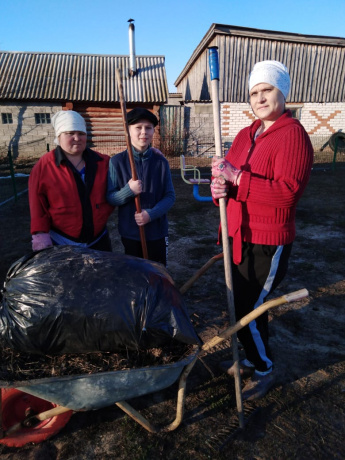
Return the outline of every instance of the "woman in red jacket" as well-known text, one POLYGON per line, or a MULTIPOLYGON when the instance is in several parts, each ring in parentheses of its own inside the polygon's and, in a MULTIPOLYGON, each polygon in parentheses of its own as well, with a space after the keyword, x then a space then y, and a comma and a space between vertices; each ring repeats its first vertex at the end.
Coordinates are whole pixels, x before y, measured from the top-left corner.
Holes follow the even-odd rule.
POLYGON ((29 180, 29 200, 31 219, 32 247, 34 251, 44 249, 54 244, 61 245, 70 244, 99 250, 112 251, 111 243, 106 226, 108 218, 114 208, 106 202, 107 177, 109 161, 109 157, 86 148, 86 125, 82 116, 75 111, 59 111, 52 117, 52 123, 55 131, 57 147, 40 158, 32 170, 29 180))
MULTIPOLYGON (((235 308, 238 320, 263 303, 285 276, 295 234, 295 220, 296 206, 308 182, 313 160, 313 150, 309 137, 299 121, 293 118, 291 112, 285 109, 285 101, 290 88, 290 78, 287 68, 279 61, 262 61, 255 65, 249 77, 249 91, 251 107, 258 120, 237 135, 225 159, 213 159, 211 191, 216 205, 221 197, 227 198, 227 212, 228 230, 232 255, 232 270, 235 308)), ((268 315, 264 314, 237 333, 244 348, 246 358, 240 362, 240 371, 243 378, 251 377, 243 390, 243 399, 256 399, 264 396, 274 383, 273 363, 268 344, 268 315)), ((234 368, 229 361, 220 365, 230 375, 234 375, 234 368)))

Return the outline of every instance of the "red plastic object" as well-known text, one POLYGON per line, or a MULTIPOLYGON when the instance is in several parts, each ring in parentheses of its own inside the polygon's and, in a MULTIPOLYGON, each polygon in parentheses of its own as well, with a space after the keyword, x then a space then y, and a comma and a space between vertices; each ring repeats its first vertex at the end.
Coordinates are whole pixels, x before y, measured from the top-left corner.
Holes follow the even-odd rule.
MULTIPOLYGON (((14 425, 23 421, 27 416, 29 411, 34 414, 37 414, 56 407, 57 405, 48 401, 39 398, 13 388, 8 389, 1 389, 2 403, 2 422, 4 432, 14 425)), ((40 422, 36 425, 28 428, 24 427, 21 428, 11 434, 0 439, 0 443, 12 447, 20 447, 29 443, 39 443, 51 437, 63 428, 69 420, 73 413, 73 410, 67 412, 40 422)))

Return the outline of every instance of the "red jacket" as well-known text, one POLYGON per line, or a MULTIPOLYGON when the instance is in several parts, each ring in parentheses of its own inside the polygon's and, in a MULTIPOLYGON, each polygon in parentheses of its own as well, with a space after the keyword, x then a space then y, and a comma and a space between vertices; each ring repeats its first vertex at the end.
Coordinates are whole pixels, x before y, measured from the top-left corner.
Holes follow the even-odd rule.
MULTIPOLYGON (((75 239, 79 238, 83 222, 82 208, 75 178, 71 169, 64 160, 60 161, 54 150, 41 157, 32 170, 29 179, 29 201, 31 217, 31 233, 46 232, 53 228, 75 239)), ((106 202, 107 177, 109 161, 108 156, 87 149, 84 153, 86 168, 92 168, 94 180, 89 196, 91 205, 94 234, 95 238, 105 227, 108 219, 114 208, 106 202)))
POLYGON ((295 237, 295 220, 296 206, 308 182, 313 162, 313 150, 309 137, 300 122, 292 117, 291 112, 287 111, 268 129, 254 140, 254 135, 261 123, 258 119, 250 126, 240 131, 225 158, 237 168, 243 171, 239 187, 231 187, 227 207, 228 234, 234 238, 233 258, 235 263, 241 263, 241 242, 245 241, 257 244, 276 245, 283 245, 291 243, 295 237))

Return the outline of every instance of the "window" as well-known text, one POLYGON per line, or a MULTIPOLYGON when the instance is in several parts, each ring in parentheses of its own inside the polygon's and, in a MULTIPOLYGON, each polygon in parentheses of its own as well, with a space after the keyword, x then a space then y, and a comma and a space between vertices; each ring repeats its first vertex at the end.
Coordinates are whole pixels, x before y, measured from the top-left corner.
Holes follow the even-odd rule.
POLYGON ((11 113, 2 113, 2 124, 13 124, 13 120, 12 115, 11 113))
POLYGON ((36 124, 49 124, 51 123, 50 114, 48 113, 35 113, 35 120, 36 124))
POLYGON ((301 117, 301 111, 303 107, 303 104, 286 104, 287 107, 286 108, 290 110, 291 110, 293 118, 295 118, 299 120, 301 117))
POLYGON ((293 118, 299 119, 299 115, 300 109, 296 108, 292 108, 294 109, 290 109, 292 113, 293 118))

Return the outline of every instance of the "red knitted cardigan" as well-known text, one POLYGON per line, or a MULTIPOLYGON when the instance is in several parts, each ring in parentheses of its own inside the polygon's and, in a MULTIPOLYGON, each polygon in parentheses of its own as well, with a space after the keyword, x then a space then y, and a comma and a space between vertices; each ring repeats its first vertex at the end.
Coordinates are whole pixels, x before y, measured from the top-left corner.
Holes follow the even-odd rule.
POLYGON ((233 260, 238 264, 241 260, 241 242, 245 241, 257 244, 278 245, 284 245, 292 242, 295 237, 295 222, 296 206, 308 182, 313 162, 313 149, 308 135, 299 121, 293 118, 290 111, 286 111, 272 126, 254 140, 254 135, 261 123, 258 119, 250 126, 240 131, 225 158, 237 168, 243 171, 239 187, 231 187, 227 207, 228 234, 234 238, 233 260))

